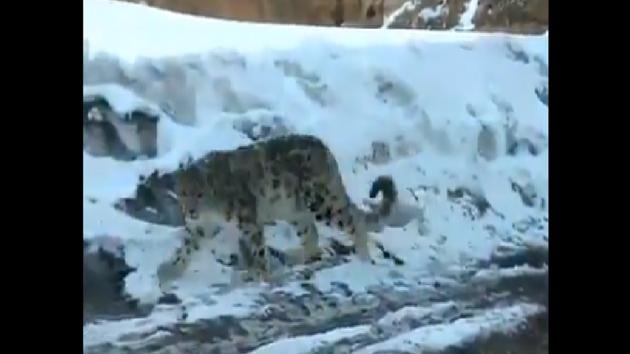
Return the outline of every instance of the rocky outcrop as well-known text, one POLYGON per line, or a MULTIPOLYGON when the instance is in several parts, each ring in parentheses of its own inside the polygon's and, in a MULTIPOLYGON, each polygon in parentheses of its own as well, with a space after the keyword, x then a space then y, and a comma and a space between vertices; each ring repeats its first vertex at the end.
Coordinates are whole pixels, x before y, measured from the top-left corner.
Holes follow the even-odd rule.
POLYGON ((115 111, 105 97, 98 95, 85 95, 83 103, 83 138, 84 150, 89 154, 96 157, 108 156, 118 160, 127 161, 142 157, 149 158, 157 157, 157 125, 159 117, 154 114, 137 109, 122 113, 115 111))
POLYGON ((492 32, 498 31, 512 33, 535 34, 541 34, 548 30, 548 0, 391 0, 386 2, 384 10, 386 27, 394 28, 441 29, 445 30, 452 29, 492 32), (467 28, 467 20, 472 26, 467 28))
POLYGON ((469 0, 453 0, 449 1, 439 0, 423 0, 419 1, 397 0, 392 1, 386 1, 387 5, 384 11, 386 19, 386 27, 391 28, 405 28, 428 29, 451 29, 458 25, 469 0))
POLYGON ((379 27, 383 21, 381 0, 240 0, 236 1, 230 0, 127 0, 174 11, 196 15, 245 21, 276 23, 305 24, 312 25, 379 27))
POLYGON ((442 30, 453 29, 484 31, 496 31, 531 34, 542 34, 548 29, 548 0, 299 0, 215 0, 211 1, 197 0, 125 0, 133 2, 141 2, 153 6, 179 12, 197 15, 245 21, 333 26, 364 27, 381 27, 385 23, 388 28, 409 28, 442 30), (468 28, 464 22, 469 22, 475 26, 468 28))
POLYGON ((84 240, 83 267, 83 319, 84 323, 105 319, 118 319, 132 317, 144 316, 149 313, 149 309, 138 305, 138 301, 129 297, 124 291, 124 280, 126 276, 135 270, 125 263, 123 251, 121 247, 107 247, 110 240, 107 236, 96 239, 84 240))
POLYGON ((479 0, 479 4, 473 20, 478 31, 498 31, 529 34, 542 34, 548 30, 549 12, 549 0, 479 0))

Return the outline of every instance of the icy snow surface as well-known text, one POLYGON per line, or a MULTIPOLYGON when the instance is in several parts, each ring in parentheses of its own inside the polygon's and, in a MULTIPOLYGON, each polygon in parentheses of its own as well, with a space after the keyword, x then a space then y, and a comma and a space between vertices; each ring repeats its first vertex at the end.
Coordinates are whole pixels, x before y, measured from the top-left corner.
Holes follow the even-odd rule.
MULTIPOLYGON (((419 207, 418 217, 403 228, 388 228, 374 236, 406 264, 397 267, 373 250, 377 265, 367 265, 355 260, 317 271, 309 281, 324 293, 340 282, 358 295, 375 286, 396 286, 399 282, 417 283, 425 279, 448 279, 480 259, 488 259, 497 247, 547 244, 547 224, 534 228, 518 227, 548 216, 548 110, 535 91, 548 81, 546 74, 548 37, 408 30, 334 28, 257 24, 199 18, 127 3, 102 0, 84 0, 84 24, 85 60, 93 63, 88 74, 102 78, 84 87, 86 93, 101 92, 115 108, 123 111, 138 105, 173 108, 173 115, 162 114, 158 128, 158 158, 126 162, 84 155, 84 239, 106 235, 122 240, 127 264, 137 269, 125 279, 125 291, 142 303, 154 303, 160 295, 155 276, 156 267, 170 256, 179 243, 179 230, 134 219, 112 208, 119 198, 133 196, 139 176, 156 170, 173 171, 180 160, 189 155, 196 157, 213 149, 231 149, 251 141, 233 127, 233 121, 244 118, 256 121, 278 116, 291 131, 315 134, 328 144, 338 159, 348 193, 359 204, 366 198, 372 179, 381 174, 392 174, 404 202, 419 207), (371 144, 377 140, 389 144, 392 157, 384 163, 356 162, 371 154, 371 144), (480 216, 467 193, 454 198, 458 187, 486 200, 491 206, 480 216), (112 78, 110 65, 121 65, 125 76, 136 79, 131 87, 112 78), (149 89, 172 74, 180 85, 149 89), (527 206, 518 191, 525 187, 535 192, 527 206), (169 100, 185 88, 187 97, 174 103, 169 100), (520 141, 527 141, 535 148, 512 149, 520 141), (173 119, 186 111, 186 125, 173 119)), ((180 306, 157 305, 147 318, 102 321, 84 325, 85 347, 106 343, 130 344, 147 339, 138 333, 164 334, 157 328, 178 322, 190 323, 223 315, 242 317, 266 310, 259 300, 261 293, 279 291, 300 294, 300 285, 288 283, 278 290, 252 284, 226 292, 214 285, 230 280, 230 269, 214 261, 209 250, 203 249, 173 292, 183 301, 180 306), (181 319, 182 306, 186 308, 187 318, 181 319)), ((517 304, 504 310, 494 310, 454 322, 413 329, 397 337, 356 350, 367 353, 400 347, 408 337, 431 348, 479 334, 483 328, 500 329, 535 311, 533 305, 517 304)), ((258 353, 277 353, 287 344, 291 351, 367 331, 366 325, 359 323, 312 336, 285 339, 258 348, 258 353)), ((344 236, 323 228, 324 236, 345 240, 344 236)), ((284 239, 274 233, 269 242, 281 245, 284 239)), ((484 272, 482 277, 500 276, 500 272, 484 272)))

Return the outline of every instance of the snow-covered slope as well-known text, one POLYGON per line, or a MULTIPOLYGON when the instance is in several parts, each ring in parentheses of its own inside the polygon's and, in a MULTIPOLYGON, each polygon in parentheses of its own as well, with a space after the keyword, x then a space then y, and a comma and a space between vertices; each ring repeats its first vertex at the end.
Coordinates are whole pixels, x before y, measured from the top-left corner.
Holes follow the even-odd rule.
MULTIPOLYGON (((548 175, 547 38, 467 33, 346 29, 241 23, 192 17, 132 4, 102 0, 84 0, 84 20, 86 93, 100 93, 121 111, 139 105, 170 108, 171 114, 162 114, 158 126, 158 158, 125 162, 84 154, 84 239, 106 236, 121 243, 127 264, 137 269, 125 278, 125 291, 142 303, 152 304, 161 296, 154 273, 180 242, 178 229, 146 223, 121 213, 112 206, 121 198, 133 196, 140 175, 173 171, 180 160, 189 155, 196 157, 213 149, 230 149, 252 141, 235 127, 240 120, 258 123, 279 122, 289 131, 313 134, 323 139, 337 156, 349 194, 359 204, 366 198, 371 181, 380 174, 393 174, 404 202, 419 209, 417 218, 403 228, 388 228, 373 237, 406 263, 397 267, 375 250, 377 265, 368 265, 355 261, 337 263, 316 271, 307 283, 321 293, 330 293, 341 284, 355 295, 373 293, 375 288, 406 288, 455 278, 501 249, 547 244, 548 175), (389 146, 389 157, 373 159, 374 143, 389 146)), ((85 347, 109 343, 134 345, 170 335, 160 329, 177 322, 192 323, 225 315, 244 318, 269 311, 268 297, 279 293, 303 294, 305 285, 289 281, 276 289, 252 284, 227 290, 219 285, 229 282, 232 271, 214 260, 209 248, 230 249, 232 236, 228 230, 203 250, 173 292, 183 301, 178 305, 158 305, 147 318, 104 321, 84 325, 85 347)), ((448 343, 512 323, 537 310, 536 305, 516 304, 506 310, 506 320, 499 320, 503 312, 490 309, 470 319, 454 321, 448 343)), ((448 323, 434 328, 411 328, 406 336, 433 343, 441 340, 432 337, 449 330, 448 323)), ((271 244, 283 248, 298 241, 286 237, 282 225, 269 231, 271 244)), ((366 329, 361 322, 321 338, 361 335, 366 329)), ((356 347, 367 353, 397 345, 393 335, 377 345, 356 347)), ((323 228, 324 237, 344 240, 344 236, 323 228)), ((290 343, 310 343, 321 339, 301 337, 290 343)), ((260 352, 277 352, 271 347, 259 347, 260 352)))

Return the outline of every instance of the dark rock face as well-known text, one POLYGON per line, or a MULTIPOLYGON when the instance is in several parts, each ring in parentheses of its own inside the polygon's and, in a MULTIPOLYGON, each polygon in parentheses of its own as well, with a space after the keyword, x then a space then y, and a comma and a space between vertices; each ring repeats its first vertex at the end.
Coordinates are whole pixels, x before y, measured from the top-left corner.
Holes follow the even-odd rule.
POLYGON ((83 108, 83 124, 84 150, 92 156, 101 157, 108 156, 118 160, 129 161, 140 157, 153 158, 157 156, 157 131, 158 115, 138 109, 123 114, 116 112, 105 97, 97 95, 84 97, 83 108))
MULTIPOLYGON (((472 22, 475 26, 474 31, 497 31, 530 34, 541 34, 548 30, 549 0, 379 0, 240 0, 236 1, 228 0, 148 0, 148 5, 173 11, 204 16, 268 23, 296 23, 325 26, 362 27, 380 27, 393 13, 398 12, 397 18, 390 18, 389 28, 407 28, 445 30, 456 28, 462 21, 462 17, 469 6, 476 2, 476 10, 472 17, 472 22), (405 9, 399 11, 404 5, 405 9)), ((124 0, 132 2, 141 2, 138 0, 124 0)))
POLYGON ((479 4, 473 19, 477 29, 481 31, 502 31, 514 33, 535 34, 541 34, 548 30, 549 4, 548 0, 479 0, 479 4))
POLYGON ((543 103, 546 106, 548 106, 548 85, 545 83, 539 86, 535 89, 535 93, 538 98, 542 104, 543 103))
POLYGON ((409 28, 443 30, 457 28, 462 21, 462 16, 473 1, 477 2, 477 6, 472 18, 474 26, 474 31, 493 32, 498 31, 512 33, 535 34, 541 34, 548 30, 548 0, 425 0, 420 1, 408 0, 384 0, 384 13, 386 17, 405 6, 390 23, 389 28, 409 28))
POLYGON ((385 10, 386 16, 398 11, 398 16, 393 17, 388 28, 406 28, 429 29, 439 30, 452 28, 457 25, 468 1, 464 0, 445 1, 439 0, 409 1, 401 0, 396 0, 392 1, 386 1, 385 10), (398 10, 404 6, 403 12, 398 10))
POLYGON ((148 315, 150 309, 139 307, 137 302, 124 293, 124 278, 134 270, 125 263, 122 250, 109 250, 101 246, 92 247, 99 241, 84 241, 83 270, 83 320, 84 324, 92 321, 106 319, 117 319, 142 316, 148 315))
POLYGON ((89 154, 96 157, 100 157, 111 156, 120 160, 132 160, 132 154, 119 137, 118 133, 112 123, 105 119, 105 112, 111 111, 109 104, 103 99, 95 99, 84 103, 83 130, 84 150, 89 154))
MULTIPOLYGON (((383 1, 379 0, 242 0, 153 0, 124 0, 131 2, 143 2, 151 6, 178 12, 202 16, 232 19, 242 21, 250 21, 268 23, 283 23, 317 25, 334 26, 347 26, 376 27, 381 25, 383 1)), ((388 2, 392 0, 384 0, 388 2)))

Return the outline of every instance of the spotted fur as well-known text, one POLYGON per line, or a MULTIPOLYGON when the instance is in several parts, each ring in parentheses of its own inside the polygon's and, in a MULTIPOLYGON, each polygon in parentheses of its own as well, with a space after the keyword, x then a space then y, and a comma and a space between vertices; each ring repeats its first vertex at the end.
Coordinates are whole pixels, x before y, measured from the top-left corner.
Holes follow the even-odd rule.
POLYGON ((348 196, 336 161, 332 153, 320 139, 307 135, 288 135, 267 140, 229 151, 214 151, 196 161, 183 164, 175 175, 175 188, 186 222, 187 236, 172 260, 161 267, 159 272, 161 277, 173 276, 182 272, 188 265, 191 253, 198 249, 200 239, 214 232, 218 224, 226 222, 235 224, 242 233, 241 254, 247 268, 258 279, 269 280, 269 258, 264 239, 264 225, 283 219, 293 225, 301 238, 303 262, 318 258, 320 253, 316 223, 322 223, 345 232, 352 237, 357 255, 362 261, 370 261, 367 232, 377 229, 376 224, 389 213, 397 195, 393 180, 387 176, 381 176, 373 184, 369 194, 373 199, 380 191, 383 195, 381 204, 371 212, 366 212, 357 207, 348 196))

